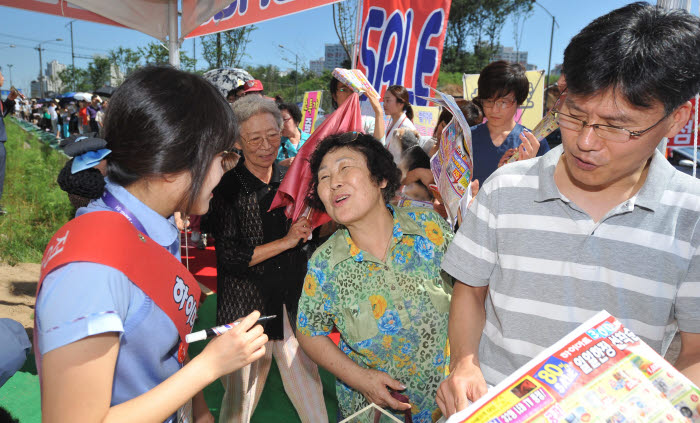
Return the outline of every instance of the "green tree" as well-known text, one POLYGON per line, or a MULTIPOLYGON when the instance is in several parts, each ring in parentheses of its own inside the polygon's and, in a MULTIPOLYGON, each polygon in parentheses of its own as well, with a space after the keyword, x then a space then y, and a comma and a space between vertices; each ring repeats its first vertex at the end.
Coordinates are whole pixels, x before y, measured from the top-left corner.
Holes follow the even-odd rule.
POLYGON ((512 15, 525 15, 532 9, 533 0, 453 0, 451 5, 447 31, 443 53, 443 70, 450 72, 478 73, 490 60, 499 47, 499 36, 507 19, 512 15))
MULTIPOLYGON (((144 60, 146 65, 165 65, 169 64, 169 53, 166 47, 158 42, 151 42, 143 47, 138 47, 138 52, 144 60)), ((195 60, 187 56, 185 52, 180 51, 180 69, 188 71, 193 71, 195 68, 195 60)))
POLYGON ((86 72, 87 73, 86 78, 90 88, 88 91, 94 91, 105 85, 110 83, 111 79, 111 71, 112 63, 109 58, 96 56, 88 65, 86 72))
POLYGON ((243 27, 235 28, 228 31, 218 33, 202 37, 203 57, 209 64, 210 68, 233 67, 239 67, 241 61, 246 55, 245 51, 250 39, 251 33, 258 28, 253 25, 243 27))
POLYGON ((64 70, 59 71, 58 76, 61 80, 63 84, 63 91, 72 90, 74 86, 76 91, 90 91, 90 84, 87 77, 87 69, 77 68, 69 64, 64 70))
POLYGON ((123 78, 129 75, 134 70, 140 66, 141 56, 140 52, 138 50, 134 50, 130 48, 125 48, 120 46, 116 49, 109 50, 108 56, 110 60, 119 70, 121 74, 119 83, 123 82, 123 78))

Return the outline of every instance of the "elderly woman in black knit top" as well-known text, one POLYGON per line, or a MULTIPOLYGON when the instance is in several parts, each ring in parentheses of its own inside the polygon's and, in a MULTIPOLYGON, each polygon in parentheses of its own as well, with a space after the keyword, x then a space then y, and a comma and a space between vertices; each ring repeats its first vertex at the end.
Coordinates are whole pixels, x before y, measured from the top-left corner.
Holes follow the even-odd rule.
POLYGON ((254 310, 261 310, 262 314, 279 316, 267 323, 265 331, 269 338, 264 359, 222 379, 226 389, 221 409, 221 421, 248 422, 261 395, 273 354, 278 365, 286 390, 303 422, 324 422, 328 420, 323 400, 322 387, 317 367, 299 348, 290 321, 294 323, 306 269, 306 256, 300 247, 307 239, 311 230, 310 223, 304 217, 293 223, 286 218, 283 209, 268 211, 283 176, 283 169, 274 164, 281 138, 282 117, 275 102, 258 96, 247 96, 231 105, 240 129, 236 145, 243 153, 239 163, 222 177, 221 181, 213 193, 209 223, 216 239, 218 287, 217 324, 230 323, 254 310))

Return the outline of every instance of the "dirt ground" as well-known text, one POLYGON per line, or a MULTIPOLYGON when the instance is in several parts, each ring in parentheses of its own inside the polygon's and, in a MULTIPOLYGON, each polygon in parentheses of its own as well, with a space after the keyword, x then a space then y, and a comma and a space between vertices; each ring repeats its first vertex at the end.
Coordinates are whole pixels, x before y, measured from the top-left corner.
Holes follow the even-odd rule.
MULTIPOLYGON (((22 263, 15 266, 11 266, 4 264, 0 264, 0 317, 7 317, 15 320, 23 324, 28 334, 30 339, 32 339, 34 309, 36 286, 40 271, 40 264, 22 263)), ((680 347, 680 339, 677 334, 667 353, 666 358, 669 362, 673 363, 678 355, 680 347)))
POLYGON ((6 264, 0 264, 0 317, 10 318, 19 322, 24 325, 31 340, 32 334, 36 287, 40 271, 40 264, 22 263, 15 266, 10 266, 6 264))

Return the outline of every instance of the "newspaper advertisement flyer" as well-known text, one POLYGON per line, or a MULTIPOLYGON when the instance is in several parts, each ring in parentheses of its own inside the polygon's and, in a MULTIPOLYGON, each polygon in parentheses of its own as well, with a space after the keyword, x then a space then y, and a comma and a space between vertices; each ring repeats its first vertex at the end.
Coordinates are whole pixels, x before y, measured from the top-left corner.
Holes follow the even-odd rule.
POLYGON ((379 95, 373 86, 369 82, 364 74, 360 70, 354 69, 349 69, 335 68, 332 73, 333 76, 341 82, 352 89, 359 94, 367 93, 375 97, 379 98, 379 95))
POLYGON ((450 222, 455 225, 460 208, 460 201, 470 187, 473 170, 472 138, 468 123, 452 96, 435 90, 440 98, 424 98, 427 100, 447 108, 452 112, 453 118, 442 132, 442 138, 438 151, 431 159, 431 169, 443 203, 447 211, 450 222))
POLYGON ((447 423, 514 423, 535 422, 560 423, 687 422, 700 422, 700 389, 615 318, 604 311, 590 319, 557 343, 543 352, 491 390, 483 397, 466 409, 450 417, 447 423))

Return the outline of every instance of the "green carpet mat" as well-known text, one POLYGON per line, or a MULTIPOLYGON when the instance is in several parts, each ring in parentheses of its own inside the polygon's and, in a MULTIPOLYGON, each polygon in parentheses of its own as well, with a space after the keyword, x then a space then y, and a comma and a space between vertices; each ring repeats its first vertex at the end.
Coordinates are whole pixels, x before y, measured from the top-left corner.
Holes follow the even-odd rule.
MULTIPOLYGON (((5 385, 0 388, 0 406, 7 410, 22 423, 41 423, 40 396, 40 389, 33 354, 31 354, 24 366, 5 385)), ((301 422, 290 400, 285 392, 278 368, 274 359, 262 394, 258 406, 250 421, 254 423, 264 423, 276 421, 288 423, 301 422)), ((337 401, 335 393, 335 379, 333 375, 323 369, 319 369, 323 385, 325 403, 330 422, 334 421, 337 414, 337 401)), ((209 296, 200 307, 199 316, 193 331, 209 328, 215 325, 216 306, 216 294, 209 296)), ((224 389, 220 381, 216 381, 204 389, 204 393, 207 404, 217 421, 224 389)), ((206 345, 208 341, 191 344, 189 351, 192 358, 200 353, 206 345)))

